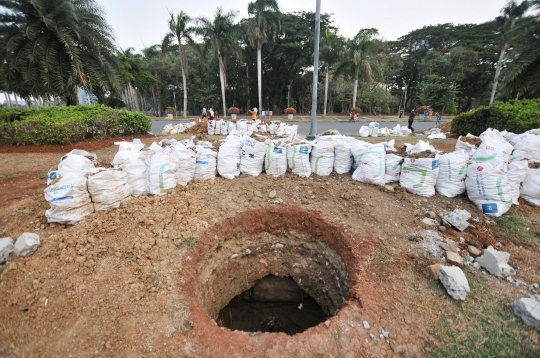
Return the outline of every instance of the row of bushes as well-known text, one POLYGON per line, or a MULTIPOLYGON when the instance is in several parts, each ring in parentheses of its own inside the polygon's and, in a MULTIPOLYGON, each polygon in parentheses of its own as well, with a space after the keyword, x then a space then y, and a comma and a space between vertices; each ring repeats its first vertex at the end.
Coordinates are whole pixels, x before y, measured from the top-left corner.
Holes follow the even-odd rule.
POLYGON ((531 129, 540 128, 540 99, 531 99, 529 100, 512 100, 508 102, 496 102, 488 107, 482 107, 474 111, 463 113, 456 117, 452 122, 452 132, 459 135, 465 135, 469 133, 477 136, 489 128, 499 129, 500 131, 505 130, 519 134, 531 129))
POLYGON ((135 113, 123 110, 118 110, 100 105, 81 106, 59 107, 49 107, 27 110, 14 109, 8 108, 0 109, 0 143, 21 145, 60 144, 73 143, 91 139, 102 139, 126 135, 144 134, 151 129, 151 119, 141 113, 135 113))

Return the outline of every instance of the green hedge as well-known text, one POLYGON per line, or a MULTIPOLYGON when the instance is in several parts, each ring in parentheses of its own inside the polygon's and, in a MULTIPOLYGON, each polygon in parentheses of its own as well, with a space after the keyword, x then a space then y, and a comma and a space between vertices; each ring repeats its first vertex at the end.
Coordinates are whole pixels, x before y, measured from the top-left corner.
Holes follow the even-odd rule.
POLYGON ((135 113, 123 110, 118 110, 100 105, 85 106, 58 107, 51 107, 28 110, 13 109, 9 108, 0 109, 0 143, 21 145, 36 144, 64 144, 78 142, 91 139, 101 139, 127 135, 143 134, 149 131, 151 127, 151 119, 141 113, 135 113))
POLYGON ((514 133, 519 134, 531 129, 540 128, 540 99, 532 99, 528 100, 512 100, 508 102, 496 102, 488 107, 482 107, 471 112, 462 113, 452 121, 452 132, 459 135, 465 135, 469 133, 476 135, 480 134, 488 128, 492 128, 500 130, 506 130, 514 133))

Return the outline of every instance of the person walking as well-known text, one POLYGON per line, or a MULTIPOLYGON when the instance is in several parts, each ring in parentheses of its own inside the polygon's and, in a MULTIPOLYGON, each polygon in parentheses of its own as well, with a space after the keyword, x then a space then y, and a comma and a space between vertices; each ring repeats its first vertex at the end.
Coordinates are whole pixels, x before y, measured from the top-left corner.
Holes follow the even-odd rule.
POLYGON ((434 124, 439 125, 441 124, 440 119, 441 121, 441 116, 439 112, 437 112, 436 115, 436 123, 434 124))
POLYGON ((353 109, 350 114, 350 117, 349 122, 353 122, 355 118, 356 113, 353 109))
POLYGON ((416 114, 414 110, 413 109, 410 113, 408 120, 408 128, 413 132, 415 131, 413 127, 412 126, 412 125, 414 121, 414 117, 415 119, 416 114))
POLYGON ((206 121, 208 113, 207 115, 207 111, 205 107, 204 109, 203 107, 201 115, 201 120, 202 118, 205 122, 206 121))
POLYGON ((214 112, 212 108, 210 108, 208 112, 209 112, 209 118, 210 120, 214 120, 214 112))

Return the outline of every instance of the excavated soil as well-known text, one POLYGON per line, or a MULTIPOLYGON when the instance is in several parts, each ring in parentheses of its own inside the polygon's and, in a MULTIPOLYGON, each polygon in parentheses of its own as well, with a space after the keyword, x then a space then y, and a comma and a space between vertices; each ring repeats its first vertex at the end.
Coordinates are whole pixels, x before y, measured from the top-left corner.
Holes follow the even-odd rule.
MULTIPOLYGON (((432 348, 442 345, 430 330, 445 312, 452 312, 456 303, 425 273, 425 256, 408 240, 410 233, 425 229, 438 229, 421 222, 428 210, 440 217, 457 208, 471 211, 474 227, 462 232, 449 228, 440 237, 459 243, 461 237, 482 247, 499 243, 511 256, 509 264, 521 267, 516 277, 528 282, 540 282, 540 264, 537 250, 527 250, 503 236, 491 218, 485 218, 466 196, 425 198, 356 182, 348 175, 302 178, 289 173, 279 179, 263 174, 255 178, 243 175, 233 180, 194 181, 161 197, 139 197, 123 202, 119 208, 93 214, 75 226, 47 224, 43 212, 49 207, 41 195, 29 196, 0 209, 0 237, 9 236, 16 238, 23 232, 38 232, 42 244, 32 256, 22 259, 12 255, 0 270, 0 356, 90 357, 134 356, 179 357, 361 357, 426 356, 432 348), (256 281, 268 275, 292 277, 304 291, 314 298, 329 317, 326 321, 293 336, 282 333, 243 332, 220 327, 217 322, 219 311, 256 281), (378 338, 382 331, 391 332, 388 338, 378 338), (369 322, 370 329, 364 328, 363 321, 369 322)), ((512 208, 529 222, 540 222, 539 210, 520 201, 520 206, 512 208)), ((504 282, 505 290, 519 294, 519 289, 504 282)), ((472 291, 464 304, 479 299, 472 291)), ((531 340, 538 342, 537 332, 529 330, 531 340)), ((46 186, 40 179, 39 192, 46 186)))
POLYGON ((474 137, 470 137, 462 136, 461 139, 462 142, 465 142, 476 146, 477 148, 482 142, 483 141, 479 138, 474 137))
POLYGON ((540 167, 540 163, 538 162, 529 162, 528 165, 529 168, 532 169, 539 169, 540 167))
POLYGON ((191 127, 186 129, 182 134, 198 134, 203 135, 208 133, 208 126, 207 122, 198 122, 193 126, 191 127))

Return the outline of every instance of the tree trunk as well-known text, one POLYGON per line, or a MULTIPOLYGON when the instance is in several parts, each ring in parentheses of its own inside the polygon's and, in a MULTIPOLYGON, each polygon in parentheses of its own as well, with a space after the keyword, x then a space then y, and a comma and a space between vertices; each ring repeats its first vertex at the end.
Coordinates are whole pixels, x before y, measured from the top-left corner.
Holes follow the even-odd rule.
MULTIPOLYGON (((225 118, 226 116, 226 107, 225 88, 225 83, 223 71, 222 66, 219 66, 219 70, 221 87, 222 100, 223 110, 223 116, 221 117, 225 118)), ((221 59, 221 55, 220 58, 220 63, 222 62, 221 59)))
POLYGON ((247 82, 246 80, 247 86, 247 110, 249 110, 251 109, 250 102, 250 89, 249 76, 248 65, 246 62, 246 76, 247 82))
POLYGON ((259 108, 259 112, 263 110, 262 101, 262 49, 262 45, 259 41, 258 43, 257 50, 257 61, 258 81, 258 90, 259 108))
POLYGON ((11 101, 7 94, 7 92, 4 92, 4 94, 6 101, 6 105, 9 107, 11 107, 11 101))
POLYGON ((75 92, 67 94, 66 95, 66 105, 69 106, 76 106, 78 103, 77 93, 75 92))
POLYGON ((357 88, 358 86, 358 80, 356 79, 354 84, 353 99, 353 108, 356 107, 357 88))
POLYGON ((17 95, 14 93, 13 92, 15 105, 17 107, 19 106, 18 101, 17 95))
POLYGON ((328 68, 326 72, 325 85, 325 94, 324 105, 323 118, 326 118, 327 109, 328 93, 328 87, 329 79, 328 68))
POLYGON ((492 88, 492 91, 489 104, 491 105, 493 103, 497 88, 498 82, 499 77, 502 69, 502 64, 505 53, 507 47, 506 43, 502 48, 500 53, 499 60, 497 64, 496 69, 494 80, 492 88))
POLYGON ((328 105, 329 113, 333 114, 334 112, 334 108, 332 92, 329 93, 329 98, 328 105))
POLYGON ((184 71, 184 67, 182 67, 183 88, 183 97, 184 101, 183 106, 184 110, 183 115, 184 118, 187 118, 187 82, 186 75, 184 71))

